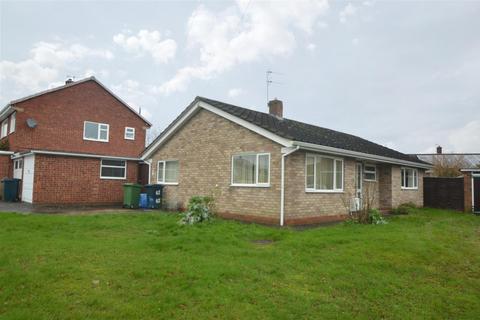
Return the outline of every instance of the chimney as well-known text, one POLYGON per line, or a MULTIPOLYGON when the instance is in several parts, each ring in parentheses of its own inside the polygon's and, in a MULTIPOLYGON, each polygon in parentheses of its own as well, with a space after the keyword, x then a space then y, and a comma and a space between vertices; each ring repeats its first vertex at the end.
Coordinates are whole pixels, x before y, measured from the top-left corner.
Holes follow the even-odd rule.
POLYGON ((442 147, 441 146, 437 146, 436 150, 437 154, 442 154, 442 147))
POLYGON ((70 84, 74 82, 72 78, 68 78, 65 82, 66 85, 70 84))
POLYGON ((279 118, 283 118, 283 103, 282 101, 275 98, 275 99, 268 102, 269 112, 269 114, 273 115, 279 118))

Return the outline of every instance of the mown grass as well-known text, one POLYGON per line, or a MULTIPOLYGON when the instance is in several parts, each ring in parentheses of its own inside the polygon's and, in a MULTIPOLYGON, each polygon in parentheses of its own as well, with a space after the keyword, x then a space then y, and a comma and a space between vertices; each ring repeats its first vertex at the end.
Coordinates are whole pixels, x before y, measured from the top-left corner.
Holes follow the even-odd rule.
POLYGON ((9 319, 241 319, 298 319, 341 318, 372 319, 478 318, 480 314, 480 217, 442 210, 422 209, 409 215, 389 218, 389 225, 338 225, 300 231, 218 220, 210 224, 195 226, 178 226, 178 216, 163 213, 73 216, 0 214, 0 318, 9 319), (273 242, 255 242, 255 240, 273 240, 273 242))

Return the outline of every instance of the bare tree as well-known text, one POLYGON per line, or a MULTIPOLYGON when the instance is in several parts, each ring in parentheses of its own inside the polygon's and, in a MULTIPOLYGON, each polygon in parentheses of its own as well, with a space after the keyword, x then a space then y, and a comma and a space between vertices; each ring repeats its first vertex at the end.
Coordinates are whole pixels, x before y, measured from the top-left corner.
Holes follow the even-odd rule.
POLYGON ((458 177, 461 173, 461 169, 466 167, 467 165, 463 155, 438 155, 434 156, 433 163, 433 167, 432 171, 434 176, 439 177, 458 177))

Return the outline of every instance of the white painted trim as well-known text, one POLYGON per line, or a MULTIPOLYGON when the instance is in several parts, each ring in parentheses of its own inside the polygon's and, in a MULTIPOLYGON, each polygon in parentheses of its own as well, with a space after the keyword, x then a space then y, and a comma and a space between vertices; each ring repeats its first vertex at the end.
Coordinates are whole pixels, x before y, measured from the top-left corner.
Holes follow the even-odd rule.
POLYGON ((83 140, 93 141, 100 142, 105 142, 105 143, 109 142, 109 124, 104 123, 100 123, 92 121, 84 121, 83 136, 83 140), (98 139, 90 138, 86 138, 85 135, 86 129, 86 125, 87 123, 94 124, 98 125, 97 133, 98 135, 98 139), (103 126, 107 126, 107 137, 106 139, 102 139, 100 138, 100 134, 102 130, 101 128, 102 124, 103 126))
POLYGON ((471 181, 471 189, 472 195, 471 193, 472 208, 472 212, 476 213, 475 212, 475 208, 474 195, 475 197, 474 188, 474 178, 472 174, 471 181))
POLYGON ((378 170, 377 169, 377 165, 375 164, 368 163, 364 163, 363 166, 363 180, 369 182, 377 182, 377 174, 378 170), (366 173, 374 174, 375 176, 375 178, 373 179, 366 179, 365 176, 366 173), (374 167, 375 169, 374 171, 366 170, 366 166, 374 167))
POLYGON ((35 154, 53 155, 62 156, 82 157, 93 158, 102 158, 120 160, 134 161, 138 161, 142 160, 140 158, 136 158, 116 156, 103 155, 93 154, 73 153, 69 152, 61 152, 42 150, 32 150, 26 153, 13 153, 11 157, 13 159, 30 155, 35 154))
POLYGON ((346 156, 364 160, 377 161, 387 163, 402 165, 406 165, 419 168, 430 169, 434 166, 431 165, 418 163, 410 161, 402 160, 359 152, 336 148, 297 141, 292 141, 293 145, 302 147, 301 149, 319 152, 331 154, 339 156, 346 156))
POLYGON ((270 177, 271 171, 270 169, 271 155, 270 153, 262 152, 257 153, 255 152, 240 152, 242 153, 237 153, 231 156, 231 181, 230 186, 235 187, 270 187, 270 177), (234 158, 240 156, 250 156, 256 156, 255 165, 255 183, 252 184, 234 183, 233 179, 234 175, 234 158), (259 160, 259 156, 261 156, 262 155, 268 155, 268 182, 266 183, 258 183, 259 160))
POLYGON ((157 141, 152 145, 148 147, 142 157, 143 160, 146 159, 152 155, 164 141, 168 140, 184 123, 192 117, 199 108, 202 108, 220 116, 252 131, 284 146, 289 148, 291 145, 291 141, 283 138, 253 124, 238 117, 234 116, 215 107, 202 101, 197 101, 185 115, 181 118, 157 141))
POLYGON ((157 184, 168 185, 179 185, 178 180, 180 172, 180 163, 178 159, 169 159, 165 160, 161 160, 157 161, 157 165, 156 178, 157 184), (177 162, 178 164, 177 169, 178 167, 177 177, 177 181, 175 182, 165 182, 166 164, 168 162, 177 162), (158 178, 159 166, 160 163, 163 163, 163 171, 162 169, 163 177, 163 181, 160 181, 158 178))
MULTIPOLYGON (((406 167, 402 167, 400 168, 401 172, 404 170, 413 170, 414 180, 414 185, 417 185, 413 187, 405 187, 402 185, 406 185, 406 176, 404 173, 404 178, 401 182, 401 190, 418 190, 418 181, 419 179, 418 174, 418 170, 415 168, 406 167)), ((400 176, 402 176, 401 174, 400 176)))
POLYGON ((124 135, 124 139, 127 140, 135 140, 135 128, 133 127, 125 127, 124 135), (127 137, 127 131, 129 130, 133 130, 133 137, 127 137))
POLYGON ((103 158, 101 159, 100 160, 100 179, 109 180, 126 180, 127 174, 127 170, 128 162, 127 160, 123 160, 107 158, 103 158), (113 168, 124 168, 124 175, 123 177, 118 177, 102 176, 102 168, 104 167, 113 168), (107 160, 124 161, 125 165, 124 167, 123 166, 119 166, 105 165, 102 164, 103 160, 107 160))
POLYGON ((148 184, 151 184, 151 176, 152 172, 151 168, 152 164, 152 159, 150 159, 144 162, 147 163, 148 167, 148 184))
POLYGON ((16 112, 13 112, 9 117, 9 134, 11 134, 15 132, 16 128, 16 112), (13 121, 13 125, 12 123, 13 121))
POLYGON ((344 166, 344 160, 343 158, 328 156, 321 154, 306 153, 305 158, 304 173, 305 171, 305 192, 310 193, 340 193, 344 192, 345 177, 344 174, 345 169, 344 166), (316 183, 317 167, 316 169, 317 158, 324 158, 333 160, 334 168, 333 166, 334 174, 334 189, 316 189, 316 183), (314 188, 307 188, 307 159, 309 156, 315 158, 314 163, 314 188), (336 188, 336 165, 337 167, 336 161, 342 161, 342 188, 336 188))
POLYGON ((12 155, 15 153, 12 151, 6 151, 0 150, 0 155, 12 155))
POLYGON ((281 194, 280 213, 280 226, 284 226, 285 216, 285 158, 299 149, 298 145, 296 148, 290 149, 286 148, 282 148, 281 153, 282 151, 281 166, 281 194))

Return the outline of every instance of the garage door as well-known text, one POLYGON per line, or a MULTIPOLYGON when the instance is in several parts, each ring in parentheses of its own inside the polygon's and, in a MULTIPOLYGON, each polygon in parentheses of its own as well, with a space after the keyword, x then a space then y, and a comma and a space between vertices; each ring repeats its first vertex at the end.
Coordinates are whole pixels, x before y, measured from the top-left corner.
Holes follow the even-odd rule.
POLYGON ((35 160, 34 155, 30 155, 32 156, 27 156, 24 158, 23 167, 23 180, 22 197, 22 201, 32 203, 33 199, 34 172, 34 166, 35 160))

